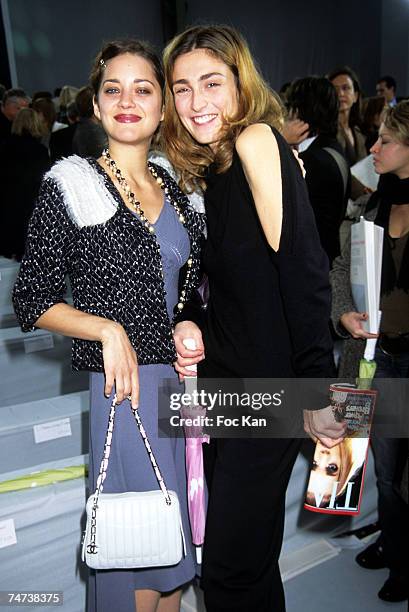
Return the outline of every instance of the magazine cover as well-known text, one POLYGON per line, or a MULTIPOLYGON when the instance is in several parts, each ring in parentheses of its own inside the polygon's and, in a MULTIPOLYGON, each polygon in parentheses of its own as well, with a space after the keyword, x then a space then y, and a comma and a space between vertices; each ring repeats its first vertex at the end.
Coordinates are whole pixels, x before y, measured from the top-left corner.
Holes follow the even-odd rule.
POLYGON ((345 420, 348 424, 346 437, 342 442, 330 449, 317 441, 305 499, 304 507, 311 511, 332 514, 354 515, 359 514, 369 442, 370 430, 377 392, 373 390, 363 390, 347 385, 330 385, 330 401, 336 420, 345 420))

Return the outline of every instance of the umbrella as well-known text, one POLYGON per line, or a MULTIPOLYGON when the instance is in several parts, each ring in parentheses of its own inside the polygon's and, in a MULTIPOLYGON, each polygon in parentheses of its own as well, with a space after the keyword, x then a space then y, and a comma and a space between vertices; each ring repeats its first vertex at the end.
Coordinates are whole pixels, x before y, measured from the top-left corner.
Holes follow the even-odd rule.
MULTIPOLYGON (((206 499, 203 460, 203 456, 202 443, 209 443, 209 436, 203 433, 203 421, 206 414, 206 408, 192 404, 191 406, 182 407, 180 411, 183 418, 187 418, 191 419, 191 424, 184 424, 184 429, 186 441, 186 454, 185 456, 186 464, 188 495, 188 506, 192 537, 192 542, 196 547, 197 561, 201 564, 201 546, 204 541, 206 510, 206 499)), ((188 366, 193 375, 190 377, 185 377, 185 389, 187 393, 191 393, 197 389, 196 366, 188 366)), ((196 342, 190 338, 184 340, 185 347, 194 350, 196 347, 196 342)))
MULTIPOLYGON (((197 406, 181 407, 182 418, 190 418, 192 421, 192 425, 184 425, 186 441, 186 464, 188 495, 188 506, 192 537, 192 541, 195 546, 202 546, 204 539, 205 524, 206 512, 206 497, 204 476, 202 443, 209 443, 209 436, 203 433, 202 420, 206 413, 206 408, 197 406)), ((201 551, 198 548, 197 553, 199 563, 201 551)))

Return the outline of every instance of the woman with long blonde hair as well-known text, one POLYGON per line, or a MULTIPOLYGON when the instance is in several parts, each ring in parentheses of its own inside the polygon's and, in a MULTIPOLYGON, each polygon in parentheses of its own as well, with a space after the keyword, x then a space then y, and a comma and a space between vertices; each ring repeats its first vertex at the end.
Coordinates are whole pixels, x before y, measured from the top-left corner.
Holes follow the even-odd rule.
MULTIPOLYGON (((181 177, 181 186, 189 190, 198 186, 204 188, 208 230, 203 262, 209 281, 210 297, 202 329, 198 328, 195 309, 187 301, 182 312, 183 321, 175 327, 175 342, 178 353, 177 369, 182 376, 190 373, 185 367, 199 362, 198 375, 213 378, 324 376, 333 374, 330 336, 328 326, 330 301, 327 258, 320 245, 300 166, 279 131, 282 123, 281 105, 260 74, 246 43, 236 30, 223 26, 195 26, 178 35, 165 50, 166 91, 164 135, 167 154, 181 177), (197 350, 187 350, 183 344, 187 338, 195 338, 197 350)), ((241 439, 213 439, 206 450, 205 466, 209 497, 203 564, 203 583, 207 612, 283 611, 285 607, 278 561, 282 539, 286 487, 300 442, 292 439, 241 439)), ((344 435, 344 425, 335 422, 328 410, 308 413, 306 428, 331 446, 344 435)))

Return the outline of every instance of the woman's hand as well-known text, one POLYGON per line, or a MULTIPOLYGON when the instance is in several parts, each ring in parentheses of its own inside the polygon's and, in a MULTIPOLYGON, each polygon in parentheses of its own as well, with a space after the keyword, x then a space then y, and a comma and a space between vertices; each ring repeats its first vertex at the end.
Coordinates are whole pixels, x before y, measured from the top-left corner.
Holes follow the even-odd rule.
POLYGON ((177 354, 177 360, 174 364, 174 366, 179 375, 180 380, 184 380, 184 376, 192 376, 192 371, 190 371, 185 367, 194 365, 204 359, 204 348, 201 331, 197 325, 191 321, 183 321, 176 325, 174 333, 174 338, 177 354), (184 342, 187 340, 194 340, 196 348, 195 350, 188 349, 184 342))
POLYGON ((321 410, 304 410, 304 429, 314 441, 320 440, 321 443, 328 448, 335 446, 343 440, 347 431, 347 425, 346 421, 338 422, 335 419, 331 405, 321 410))
POLYGON ((133 408, 136 409, 139 403, 139 386, 138 365, 136 353, 132 346, 124 329, 120 324, 112 321, 108 321, 101 333, 101 341, 103 349, 103 357, 105 377, 105 387, 104 392, 107 397, 111 395, 114 384, 118 403, 122 402, 126 397, 131 396, 131 403, 133 408))
POLYGON ((362 339, 377 338, 378 334, 369 333, 365 331, 363 327, 362 322, 368 319, 368 313, 349 312, 345 312, 340 318, 340 322, 346 330, 350 333, 352 337, 358 339, 358 338, 362 339))

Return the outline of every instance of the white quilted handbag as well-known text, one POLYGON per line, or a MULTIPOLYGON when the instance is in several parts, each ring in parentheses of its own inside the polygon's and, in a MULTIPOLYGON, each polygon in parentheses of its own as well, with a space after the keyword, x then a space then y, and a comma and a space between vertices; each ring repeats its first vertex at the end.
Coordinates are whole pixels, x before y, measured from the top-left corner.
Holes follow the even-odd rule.
POLYGON ((131 408, 148 452, 160 489, 152 491, 102 494, 103 484, 106 476, 113 433, 116 403, 116 396, 112 403, 104 449, 104 453, 94 494, 89 497, 86 505, 87 523, 82 549, 82 558, 88 566, 94 569, 120 569, 176 565, 186 553, 185 542, 178 498, 176 493, 167 489, 151 448, 137 410, 131 408))

